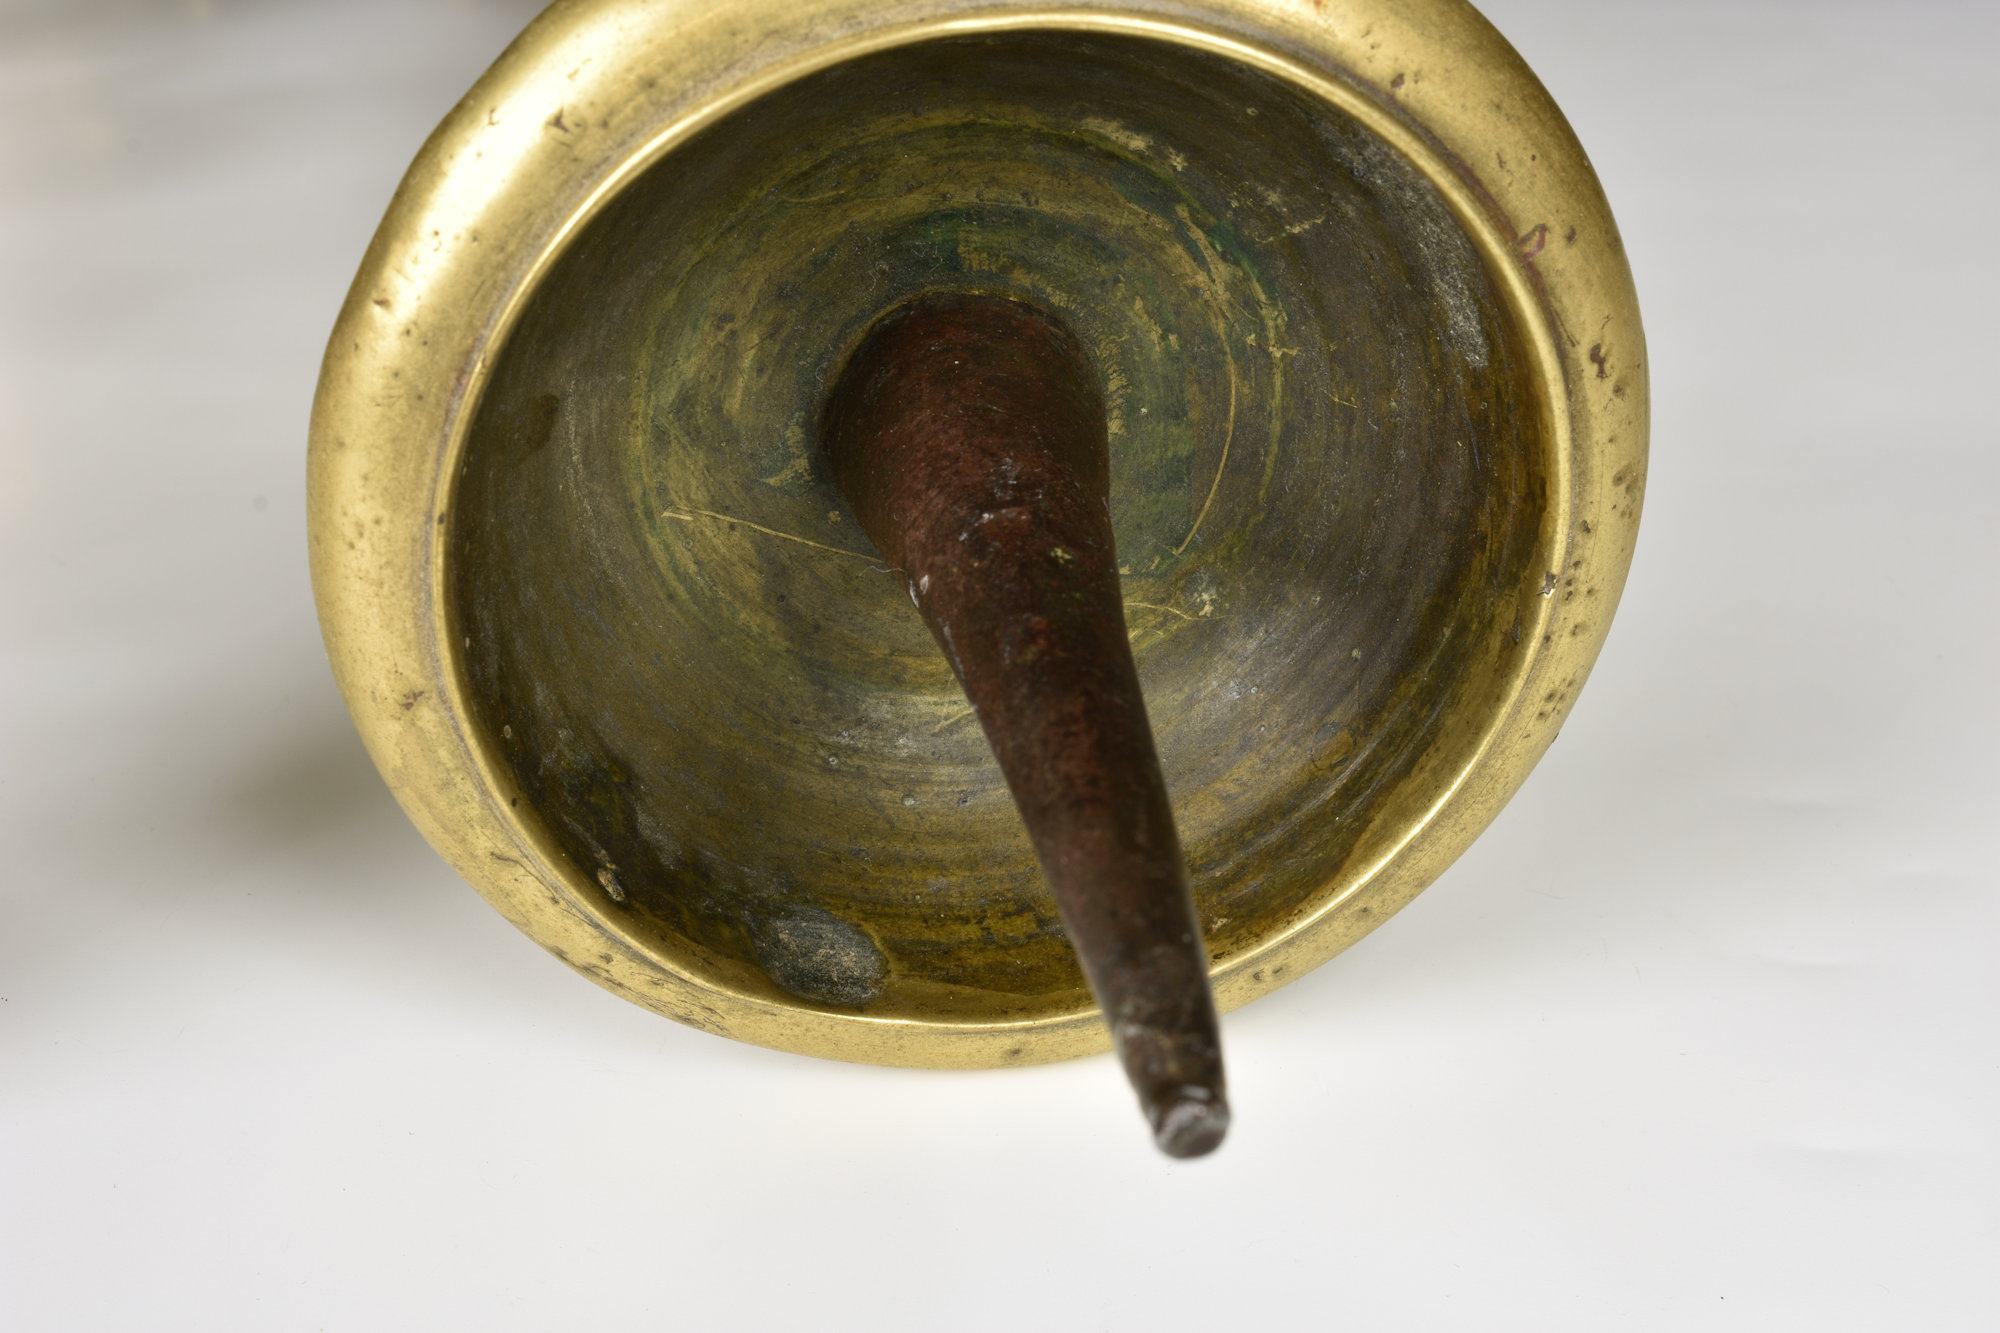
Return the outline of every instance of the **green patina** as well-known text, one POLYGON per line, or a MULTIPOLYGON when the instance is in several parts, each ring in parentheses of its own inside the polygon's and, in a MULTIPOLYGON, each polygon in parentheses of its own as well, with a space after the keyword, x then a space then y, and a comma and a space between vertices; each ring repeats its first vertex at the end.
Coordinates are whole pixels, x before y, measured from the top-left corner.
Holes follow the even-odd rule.
POLYGON ((1363 831, 1354 813, 1406 780, 1441 743, 1430 722, 1506 671, 1511 601, 1531 580, 1542 487, 1525 357, 1489 279, 1434 190, 1360 126, 1268 77, 1194 52, 1133 41, 1026 35, 935 43, 856 61, 774 93, 666 156, 584 229, 510 337, 480 407, 455 508, 452 567, 469 694, 526 803, 585 876, 615 875, 614 909, 694 968, 732 984, 875 1013, 1025 1016, 1080 1006, 1080 981, 1018 820, 948 667, 816 460, 820 402, 847 353, 880 313, 927 289, 990 290, 1054 311, 1077 333, 1103 374, 1112 430, 1113 514, 1135 648, 1211 942, 1222 953, 1313 907, 1363 831))

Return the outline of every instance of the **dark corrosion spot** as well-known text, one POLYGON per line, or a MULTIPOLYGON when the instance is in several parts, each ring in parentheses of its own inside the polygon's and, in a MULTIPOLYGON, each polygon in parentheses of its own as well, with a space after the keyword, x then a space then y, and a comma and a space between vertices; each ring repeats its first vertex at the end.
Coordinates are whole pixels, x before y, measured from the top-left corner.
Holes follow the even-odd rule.
POLYGON ((880 991, 887 971, 883 956, 873 940, 858 927, 821 909, 796 905, 752 921, 751 930, 757 957, 771 979, 784 989, 803 998, 828 1005, 853 1008, 868 1004, 880 991))

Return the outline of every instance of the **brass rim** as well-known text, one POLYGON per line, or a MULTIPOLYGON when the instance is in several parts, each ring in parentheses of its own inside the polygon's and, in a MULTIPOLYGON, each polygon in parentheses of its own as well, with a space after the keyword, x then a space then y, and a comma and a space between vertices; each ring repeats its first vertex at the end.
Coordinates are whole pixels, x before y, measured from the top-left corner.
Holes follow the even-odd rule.
POLYGON ((1106 1045, 1092 1009, 1012 1023, 885 1018, 772 1000, 693 975, 591 904, 568 861, 508 808, 506 784, 470 723, 443 602, 446 509, 476 403, 523 305, 575 235, 639 173, 730 112, 811 73, 866 54, 943 37, 1040 29, 1131 36, 1202 50, 1270 74, 1340 109, 1393 147, 1438 189, 1485 262, 1530 350, 1542 394, 1549 469, 1543 596, 1519 625, 1527 650, 1467 758, 1427 787, 1432 793, 1305 915, 1217 965, 1217 999, 1230 1009, 1303 974, 1378 925, 1442 872, 1492 818, 1552 740, 1600 647, 1629 563, 1643 482, 1646 416, 1644 350, 1631 283, 1612 221, 1579 145, 1530 73, 1473 11, 1457 3, 1349 3, 1335 19, 1298 6, 1211 0, 1199 26, 1120 6, 1038 11, 1016 5, 738 4, 736 26, 668 4, 637 16, 603 0, 557 5, 534 24, 443 124, 410 171, 363 265, 331 340, 314 413, 309 497, 315 583, 331 659, 365 741, 411 817, 455 867, 519 927, 601 985, 693 1026, 761 1044, 823 1056, 918 1066, 998 1065, 1064 1058, 1106 1045), (591 99, 629 109, 597 129, 580 109, 591 99))

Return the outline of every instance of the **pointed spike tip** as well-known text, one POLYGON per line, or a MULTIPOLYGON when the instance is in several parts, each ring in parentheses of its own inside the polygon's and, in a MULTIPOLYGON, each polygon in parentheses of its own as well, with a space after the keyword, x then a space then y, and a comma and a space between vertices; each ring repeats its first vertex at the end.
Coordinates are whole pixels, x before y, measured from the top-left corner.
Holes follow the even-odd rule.
POLYGON ((1148 1110, 1156 1144, 1163 1153, 1177 1159, 1192 1159, 1210 1154, 1222 1143, 1230 1122, 1230 1111, 1226 1100, 1209 1089, 1197 1086, 1184 1086, 1148 1110))

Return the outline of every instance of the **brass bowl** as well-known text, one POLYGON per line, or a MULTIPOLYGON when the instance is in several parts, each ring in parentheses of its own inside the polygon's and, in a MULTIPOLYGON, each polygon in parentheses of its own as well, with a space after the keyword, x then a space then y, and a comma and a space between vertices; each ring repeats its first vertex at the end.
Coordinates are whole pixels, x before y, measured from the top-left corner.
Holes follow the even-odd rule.
POLYGON ((1469 845, 1551 742, 1603 641, 1636 535, 1647 423, 1643 338, 1616 230, 1580 147, 1529 71, 1473 10, 1453 2, 1110 4, 1045 11, 1007 3, 625 4, 577 0, 537 19, 425 145, 371 247, 330 343, 311 435, 314 582, 334 668, 371 753, 424 833, 505 915, 576 969, 637 1002, 708 1031, 814 1055, 933 1067, 1028 1063, 1102 1049, 1105 1037, 996 766, 947 667, 816 458, 817 409, 850 348, 881 312, 937 286, 1009 294, 1060 313, 1086 344, 1107 384, 1127 617, 1225 1008, 1241 1004, 1321 963, 1398 910, 1469 845))

